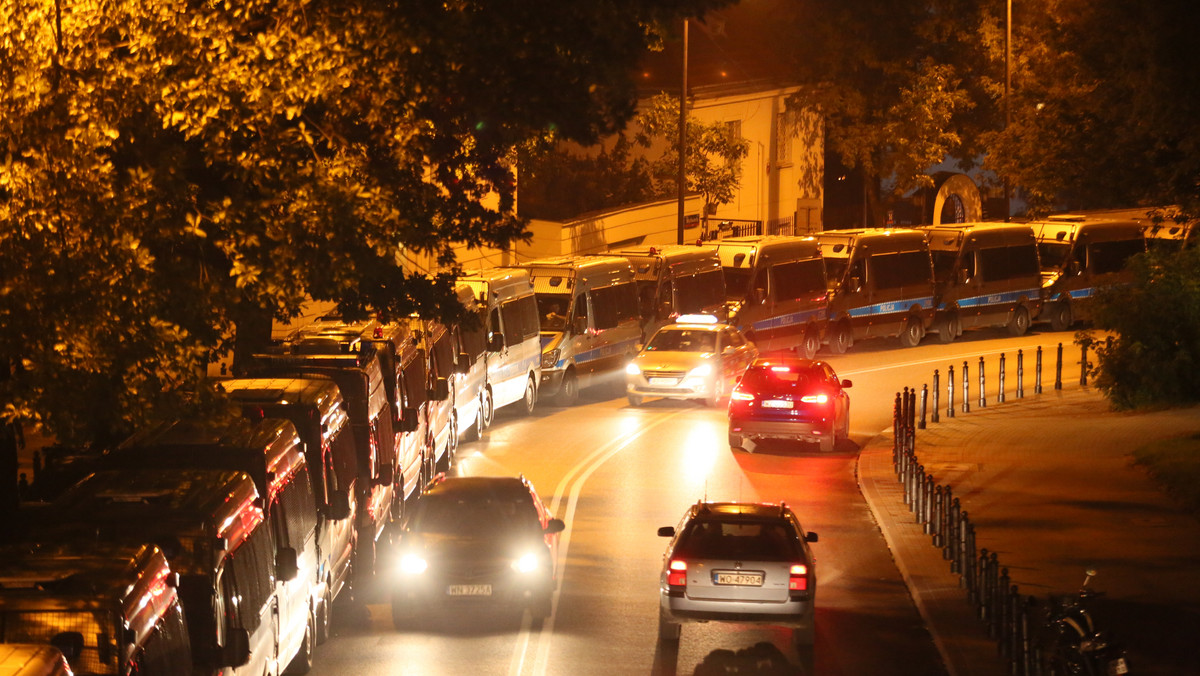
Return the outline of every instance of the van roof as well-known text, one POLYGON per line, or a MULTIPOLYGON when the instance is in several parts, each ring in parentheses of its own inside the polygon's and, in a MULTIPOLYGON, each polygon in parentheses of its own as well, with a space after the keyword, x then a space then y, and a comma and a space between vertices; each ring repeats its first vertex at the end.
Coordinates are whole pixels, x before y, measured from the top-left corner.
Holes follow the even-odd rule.
POLYGON ((801 260, 819 257, 820 250, 817 240, 813 237, 800 237, 779 235, 749 236, 727 238, 706 243, 705 247, 715 248, 720 258, 721 265, 728 268, 749 267, 755 264, 755 261, 764 259, 771 260, 783 259, 792 260, 801 260))
POLYGON ((0 605, 5 611, 80 610, 80 606, 111 609, 114 601, 122 603, 127 619, 148 611, 159 617, 175 599, 175 590, 166 583, 171 569, 162 551, 157 546, 146 544, 131 545, 125 544, 68 542, 64 543, 39 543, 0 547, 0 605))
POLYGON ((335 382, 329 380, 281 376, 283 377, 237 378, 223 381, 219 384, 234 400, 244 404, 296 404, 314 407, 323 411, 341 404, 342 396, 335 382))
POLYGON ((1137 221, 1129 219, 1114 219, 1072 215, 1059 215, 1040 221, 1033 221, 1029 223, 1039 241, 1058 241, 1069 242, 1087 233, 1091 238, 1107 241, 1111 240, 1134 239, 1144 235, 1145 226, 1137 221))

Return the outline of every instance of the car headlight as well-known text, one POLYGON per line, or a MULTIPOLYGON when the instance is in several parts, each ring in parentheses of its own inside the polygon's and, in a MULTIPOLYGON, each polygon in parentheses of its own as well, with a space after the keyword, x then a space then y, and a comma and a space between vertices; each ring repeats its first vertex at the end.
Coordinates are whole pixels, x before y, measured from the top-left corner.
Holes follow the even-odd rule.
POLYGON ((401 557, 399 566, 402 573, 413 575, 424 573, 428 567, 428 563, 426 559, 415 554, 409 553, 401 557))
POLYGON ((691 377, 707 377, 713 373, 711 364, 705 363, 691 370, 688 375, 691 377))
POLYGON ((542 353, 541 368, 546 369, 551 369, 555 367, 559 359, 560 349, 556 348, 542 353))
POLYGON ((641 374, 641 370, 635 362, 631 362, 626 365, 625 370, 626 374, 636 376, 641 374))
POLYGON ((538 557, 532 553, 527 553, 514 560, 511 564, 512 569, 521 573, 527 573, 532 572, 538 568, 538 557))

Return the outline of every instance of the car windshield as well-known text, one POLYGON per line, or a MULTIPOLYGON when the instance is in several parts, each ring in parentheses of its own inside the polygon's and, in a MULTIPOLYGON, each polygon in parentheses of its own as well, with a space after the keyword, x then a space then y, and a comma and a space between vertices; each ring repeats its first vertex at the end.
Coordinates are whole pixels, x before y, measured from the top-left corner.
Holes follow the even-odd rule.
POLYGON ((813 370, 782 366, 756 366, 747 370, 742 379, 741 383, 744 388, 748 388, 758 391, 804 391, 812 385, 822 381, 821 376, 813 370))
POLYGON ((671 329, 658 330, 646 346, 646 350, 651 351, 709 352, 714 352, 716 343, 716 333, 707 330, 671 329))
POLYGON ((436 493, 422 497, 418 504, 418 513, 411 527, 415 531, 431 534, 483 537, 491 535, 505 536, 540 532, 540 523, 531 501, 496 498, 490 495, 478 496, 441 495, 436 493))
POLYGON ((795 541, 787 524, 781 520, 761 521, 735 521, 695 520, 688 525, 681 537, 674 554, 686 559, 726 559, 768 561, 790 560, 796 558, 797 552, 795 541))

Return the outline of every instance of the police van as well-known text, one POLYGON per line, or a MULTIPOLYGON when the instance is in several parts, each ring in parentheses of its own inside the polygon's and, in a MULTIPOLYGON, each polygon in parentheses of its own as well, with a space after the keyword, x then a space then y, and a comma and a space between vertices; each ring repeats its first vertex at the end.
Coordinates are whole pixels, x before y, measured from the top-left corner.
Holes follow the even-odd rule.
POLYGON ((276 611, 278 618, 278 652, 285 665, 299 655, 302 662, 311 662, 311 653, 317 639, 316 615, 327 599, 324 571, 332 566, 325 557, 330 553, 319 549, 317 507, 303 445, 294 425, 289 420, 266 418, 255 422, 240 419, 229 425, 217 425, 201 420, 174 421, 150 428, 132 436, 111 452, 109 464, 126 469, 148 468, 183 469, 220 469, 246 472, 254 481, 257 493, 264 498, 263 509, 275 543, 272 560, 285 560, 299 571, 294 576, 277 580, 276 611))
POLYGON ((629 260, 619 256, 597 255, 577 255, 538 259, 521 264, 521 268, 528 271, 536 294, 542 347, 541 391, 562 406, 572 405, 577 401, 580 389, 603 383, 624 394, 624 366, 637 354, 642 332, 634 270, 629 260))
POLYGON ((193 657, 187 627, 178 595, 179 578, 160 549, 150 544, 124 545, 100 542, 70 541, 0 547, 0 665, 0 672, 39 676, 52 674, 170 676, 191 673, 193 657), (14 649, 10 644, 45 645, 43 650, 14 649), (65 671, 62 656, 66 657, 71 671, 65 671))
POLYGON ((690 245, 660 245, 625 248, 611 251, 611 254, 628 259, 633 266, 637 285, 644 337, 648 338, 661 327, 673 322, 682 315, 710 315, 723 322, 728 318, 725 302, 725 282, 719 258, 713 248, 690 245))
POLYGON ((1113 219, 1074 215, 1060 215, 1030 223, 1037 240, 1041 265, 1042 291, 1045 307, 1042 317, 1057 331, 1068 330, 1076 320, 1091 320, 1090 302, 1097 288, 1130 283, 1133 276, 1124 268, 1131 256, 1147 251, 1143 225, 1134 219, 1113 219))
POLYGON ((966 329, 985 327, 1006 327, 1011 336, 1024 335, 1041 310, 1041 278, 1036 240, 1032 230, 1027 224, 1007 223, 962 223, 921 227, 926 234, 933 262, 936 285, 936 314, 932 329, 942 342, 951 342, 966 329))
MULTIPOLYGON (((475 321, 465 320, 457 323, 451 327, 455 357, 454 382, 451 389, 454 399, 456 430, 460 440, 481 439, 484 432, 491 423, 492 408, 489 402, 485 407, 485 396, 490 403, 490 395, 487 391, 487 339, 485 327, 486 317, 474 313, 475 321)), ((473 312, 477 304, 476 295, 469 284, 459 280, 455 287, 459 301, 469 312, 473 312)))
POLYGON ((330 380, 291 378, 264 378, 260 379, 232 379, 221 382, 221 388, 242 407, 243 415, 249 419, 282 418, 292 421, 302 441, 317 508, 320 591, 317 607, 318 644, 327 639, 331 626, 331 605, 351 583, 355 530, 355 519, 348 478, 354 475, 356 452, 344 401, 336 385, 330 380))
POLYGON ((0 674, 7 676, 73 676, 70 666, 60 650, 50 645, 28 644, 18 643, 8 644, 0 643, 0 674))
POLYGON ((921 341, 934 318, 934 280, 932 262, 925 233, 915 229, 851 229, 823 231, 815 234, 825 263, 831 292, 825 341, 834 353, 842 354, 857 341, 870 338, 898 336, 903 346, 912 347, 921 341))
POLYGON ((730 323, 754 343, 760 352, 793 351, 806 358, 812 359, 819 349, 824 335, 828 300, 825 265, 816 240, 810 237, 772 236, 744 236, 727 238, 704 244, 716 250, 723 271, 730 323))
POLYGON ((469 291, 473 298, 473 309, 480 317, 486 337, 486 381, 480 391, 480 412, 483 428, 489 426, 496 409, 515 404, 518 411, 524 414, 532 413, 538 398, 539 384, 542 374, 539 336, 538 307, 530 274, 527 270, 511 268, 496 268, 464 272, 457 283, 469 291))

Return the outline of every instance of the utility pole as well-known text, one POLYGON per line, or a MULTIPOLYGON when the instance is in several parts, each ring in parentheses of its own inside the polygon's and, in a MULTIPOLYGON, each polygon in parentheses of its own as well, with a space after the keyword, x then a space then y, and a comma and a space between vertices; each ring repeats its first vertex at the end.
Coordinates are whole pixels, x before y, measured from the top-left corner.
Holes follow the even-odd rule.
POLYGON ((678 189, 678 207, 677 244, 684 244, 686 179, 686 142, 688 78, 688 21, 685 17, 683 27, 683 51, 681 88, 679 113, 678 152, 678 173, 677 177, 678 189))

